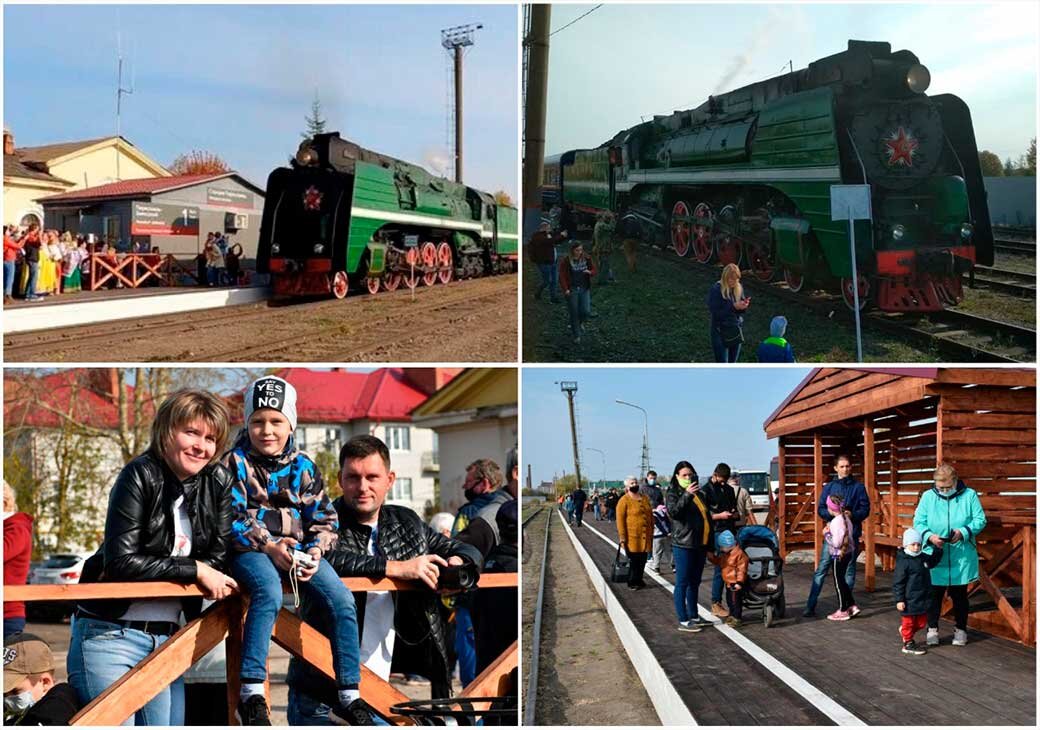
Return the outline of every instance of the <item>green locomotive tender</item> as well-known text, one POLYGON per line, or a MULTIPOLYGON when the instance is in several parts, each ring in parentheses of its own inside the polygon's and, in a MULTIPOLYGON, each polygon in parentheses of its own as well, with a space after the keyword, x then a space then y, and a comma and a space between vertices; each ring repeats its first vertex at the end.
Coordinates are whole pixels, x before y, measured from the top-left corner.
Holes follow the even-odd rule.
POLYGON ((269 176, 259 239, 257 271, 270 274, 276 296, 332 295, 344 298, 352 285, 364 285, 370 293, 395 290, 403 283, 410 285, 448 283, 454 279, 515 271, 517 264, 517 209, 498 204, 492 195, 430 174, 425 169, 363 148, 332 132, 302 142, 290 168, 276 168, 269 176))
POLYGON ((659 117, 625 130, 597 148, 569 151, 548 160, 544 198, 562 200, 587 217, 604 210, 615 210, 632 234, 671 245, 679 256, 693 255, 700 262, 738 263, 766 282, 780 269, 790 289, 800 290, 807 280, 825 285, 837 282, 848 305, 853 306, 852 272, 847 222, 831 220, 830 187, 836 184, 870 184, 873 220, 856 222, 856 254, 861 307, 870 299, 887 311, 938 311, 963 299, 962 276, 977 264, 993 264, 993 237, 970 115, 965 103, 954 95, 925 95, 931 75, 910 51, 892 52, 888 43, 849 41, 847 50, 811 63, 808 67, 713 97, 696 108, 659 117))

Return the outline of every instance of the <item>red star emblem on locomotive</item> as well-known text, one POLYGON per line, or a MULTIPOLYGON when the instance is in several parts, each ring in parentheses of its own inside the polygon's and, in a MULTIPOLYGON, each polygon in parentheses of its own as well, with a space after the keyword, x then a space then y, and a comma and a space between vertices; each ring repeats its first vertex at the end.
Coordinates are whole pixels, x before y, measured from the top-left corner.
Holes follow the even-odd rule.
POLYGON ((920 143, 913 137, 912 133, 900 126, 895 132, 883 140, 889 155, 887 162, 888 166, 892 167, 898 165, 912 167, 914 154, 920 143))
POLYGON ((304 192, 303 201, 305 209, 311 211, 319 211, 323 197, 323 193, 319 191, 316 187, 312 185, 304 192))

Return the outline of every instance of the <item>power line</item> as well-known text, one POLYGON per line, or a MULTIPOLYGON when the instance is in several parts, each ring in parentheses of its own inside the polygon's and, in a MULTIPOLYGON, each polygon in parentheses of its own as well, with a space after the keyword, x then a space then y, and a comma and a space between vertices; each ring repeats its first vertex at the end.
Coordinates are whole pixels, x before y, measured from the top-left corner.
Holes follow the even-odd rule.
POLYGON ((572 25, 576 23, 590 14, 595 11, 602 7, 603 4, 599 4, 594 7, 588 11, 560 28, 550 33, 550 37, 572 25))

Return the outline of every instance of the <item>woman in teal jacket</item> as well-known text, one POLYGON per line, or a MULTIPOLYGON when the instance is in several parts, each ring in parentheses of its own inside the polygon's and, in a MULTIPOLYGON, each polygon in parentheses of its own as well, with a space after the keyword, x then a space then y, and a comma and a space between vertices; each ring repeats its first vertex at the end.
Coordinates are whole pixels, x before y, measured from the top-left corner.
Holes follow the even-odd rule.
POLYGON ((962 646, 966 645, 968 608, 967 585, 979 577, 979 558, 976 544, 978 535, 986 525, 986 518, 977 493, 959 480, 953 467, 942 462, 934 472, 934 487, 922 494, 914 515, 914 528, 920 532, 930 554, 934 548, 943 548, 944 556, 930 572, 933 589, 932 601, 928 614, 927 645, 934 646, 939 644, 938 621, 944 596, 948 593, 953 603, 955 622, 953 645, 962 646))

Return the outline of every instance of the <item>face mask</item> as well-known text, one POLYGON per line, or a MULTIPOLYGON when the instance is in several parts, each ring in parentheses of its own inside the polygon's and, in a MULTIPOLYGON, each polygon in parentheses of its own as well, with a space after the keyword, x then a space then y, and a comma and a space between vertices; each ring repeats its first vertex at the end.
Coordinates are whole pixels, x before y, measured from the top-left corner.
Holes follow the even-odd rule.
POLYGON ((917 557, 921 552, 921 548, 915 551, 911 551, 910 547, 904 547, 904 552, 908 555, 912 557, 917 557))
POLYGON ((678 479, 678 483, 681 488, 686 489, 693 485, 692 479, 688 479, 680 477, 678 479))
POLYGON ((639 488, 637 484, 633 486, 629 487, 629 491, 634 493, 638 492, 639 488))
POLYGON ((955 487, 951 486, 946 488, 936 485, 936 489, 941 496, 948 496, 954 492, 955 487))
POLYGON ((656 480, 652 478, 648 478, 646 481, 648 486, 654 486, 656 482, 656 480))
POLYGON ((28 710, 35 702, 31 689, 17 694, 4 696, 4 706, 6 712, 15 713, 22 713, 28 710))

